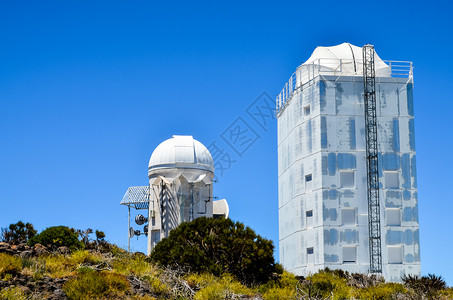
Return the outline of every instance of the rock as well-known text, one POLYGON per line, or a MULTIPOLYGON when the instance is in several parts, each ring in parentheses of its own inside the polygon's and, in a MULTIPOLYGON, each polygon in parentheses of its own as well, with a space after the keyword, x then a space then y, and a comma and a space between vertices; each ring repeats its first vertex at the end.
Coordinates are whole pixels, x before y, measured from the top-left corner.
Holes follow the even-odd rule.
POLYGON ((71 252, 69 248, 65 246, 62 246, 58 248, 57 253, 65 255, 68 254, 72 253, 71 252))
POLYGON ((35 289, 36 285, 36 283, 32 281, 29 281, 26 285, 28 288, 32 290, 33 289, 35 289))
POLYGON ((53 291, 53 298, 56 299, 67 299, 67 297, 63 290, 58 288, 53 291))
POLYGON ((50 254, 49 251, 48 251, 44 249, 37 249, 36 251, 36 255, 39 256, 49 255, 50 254))
POLYGON ((50 254, 46 247, 38 243, 34 246, 34 250, 36 254, 37 255, 39 256, 46 255, 50 254))
POLYGON ((24 243, 19 243, 21 244, 17 245, 17 250, 20 251, 29 250, 25 248, 29 246, 28 245, 24 243))
POLYGON ((46 249, 46 247, 39 243, 38 243, 34 245, 35 249, 42 248, 46 249))
POLYGON ((0 253, 4 253, 12 255, 16 254, 15 253, 14 251, 8 248, 0 248, 0 253))
POLYGON ((25 294, 29 294, 31 291, 29 290, 31 289, 26 286, 21 286, 19 287, 21 291, 25 294))
POLYGON ((33 256, 33 251, 29 250, 25 250, 25 251, 20 252, 19 256, 22 258, 29 258, 33 256))

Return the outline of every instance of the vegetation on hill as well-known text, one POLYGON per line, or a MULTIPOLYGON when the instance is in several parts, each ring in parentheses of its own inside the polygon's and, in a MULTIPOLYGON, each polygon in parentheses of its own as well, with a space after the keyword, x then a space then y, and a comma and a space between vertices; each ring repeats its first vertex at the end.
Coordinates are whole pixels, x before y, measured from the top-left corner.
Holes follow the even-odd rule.
POLYGON ((74 229, 71 229, 65 226, 54 226, 46 229, 37 235, 31 238, 28 243, 32 246, 38 244, 38 243, 46 246, 59 247, 63 246, 67 247, 72 250, 83 249, 84 243, 78 239, 78 235, 74 229))
POLYGON ((151 254, 151 260, 165 267, 179 267, 199 273, 207 272, 217 276, 227 273, 233 275, 239 280, 249 285, 267 282, 271 277, 273 273, 283 271, 275 263, 273 256, 273 242, 258 235, 250 228, 241 223, 222 218, 216 219, 203 217, 183 224, 171 231, 169 237, 158 243, 151 254))
MULTIPOLYGON (((194 249, 188 249, 189 255, 182 253, 177 248, 175 253, 186 255, 187 262, 195 261, 205 265, 198 269, 182 268, 171 262, 155 264, 157 257, 150 258, 140 253, 132 254, 106 242, 104 234, 97 234, 95 240, 88 237, 94 230, 84 230, 85 236, 79 233, 79 239, 86 248, 66 252, 59 248, 40 246, 41 252, 31 251, 38 246, 16 245, 0 243, 0 299, 208 299, 342 299, 453 299, 453 289, 447 287, 444 280, 439 276, 431 275, 421 277, 409 276, 403 278, 403 283, 388 283, 379 277, 326 269, 305 278, 296 276, 286 271, 275 274, 276 264, 268 259, 269 245, 260 250, 261 245, 252 245, 260 239, 251 231, 237 223, 223 222, 214 229, 203 228, 204 221, 197 221, 175 233, 179 240, 184 232, 194 249), (242 277, 245 273, 234 274, 227 261, 223 261, 208 251, 217 251, 217 245, 225 242, 223 234, 233 229, 231 240, 252 238, 253 243, 242 241, 242 247, 250 247, 267 259, 248 258, 258 264, 264 263, 266 266, 258 266, 257 270, 268 270, 268 266, 273 267, 273 277, 266 273, 266 279, 256 284, 257 275, 252 275, 252 280, 242 277), (213 268, 212 263, 222 263, 222 269, 213 268), (204 230, 212 240, 212 245, 207 244, 210 240, 203 234, 204 230), (208 259, 198 258, 203 253, 208 255, 208 259)), ((178 246, 163 240, 161 251, 169 250, 169 245, 178 246)), ((239 260, 233 255, 245 255, 232 249, 229 258, 239 260)), ((219 245, 218 248, 226 251, 232 248, 227 245, 219 245)), ((245 262, 240 262, 249 270, 245 262)), ((267 239, 260 242, 266 244, 267 239)), ((245 258, 249 257, 247 252, 245 258)))
POLYGON ((10 224, 8 228, 1 228, 1 238, 2 242, 5 242, 11 244, 16 245, 20 243, 28 243, 29 239, 35 236, 37 232, 34 228, 32 224, 28 223, 24 223, 21 221, 16 222, 18 223, 10 224))

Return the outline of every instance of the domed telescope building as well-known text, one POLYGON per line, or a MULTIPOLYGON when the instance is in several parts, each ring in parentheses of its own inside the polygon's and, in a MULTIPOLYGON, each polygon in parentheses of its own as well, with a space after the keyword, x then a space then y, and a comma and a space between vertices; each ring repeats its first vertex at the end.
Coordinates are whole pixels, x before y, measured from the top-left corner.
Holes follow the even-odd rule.
POLYGON ((199 217, 228 217, 229 211, 228 205, 225 199, 213 201, 213 189, 214 167, 212 156, 206 147, 191 136, 174 135, 173 137, 159 144, 152 154, 149 163, 148 170, 149 186, 129 187, 120 204, 128 206, 128 227, 129 231, 128 248, 130 252, 130 237, 145 234, 148 238, 148 254, 150 254, 155 245, 162 239, 168 237, 170 231, 182 223, 191 221, 199 217), (130 224, 131 209, 147 211, 145 214, 137 214, 135 218, 136 225, 143 226, 143 230, 134 230, 130 224))
POLYGON ((401 276, 411 274, 420 275, 420 254, 414 122, 413 83, 412 62, 382 61, 371 45, 359 47, 346 43, 331 47, 317 47, 309 59, 297 68, 276 99, 278 134, 279 232, 280 261, 286 269, 296 274, 305 276, 326 267, 353 272, 381 274, 389 281, 401 281, 401 276))

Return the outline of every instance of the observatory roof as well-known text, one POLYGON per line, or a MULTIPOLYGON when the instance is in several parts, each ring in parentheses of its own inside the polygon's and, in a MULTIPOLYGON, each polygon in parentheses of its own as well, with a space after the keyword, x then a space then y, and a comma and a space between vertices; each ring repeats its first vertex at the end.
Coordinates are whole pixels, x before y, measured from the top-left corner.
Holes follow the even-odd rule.
POLYGON ((214 172, 214 165, 212 157, 208 149, 203 144, 196 140, 191 136, 174 135, 173 137, 163 142, 156 147, 151 156, 148 169, 150 170, 162 168, 181 168, 200 169, 214 172))
MULTIPOLYGON (((302 66, 313 64, 321 69, 318 71, 325 72, 332 71, 336 73, 335 75, 344 75, 348 76, 359 75, 363 74, 363 69, 362 48, 345 42, 339 45, 327 47, 318 46, 307 61, 302 64, 302 66)), ((375 67, 376 75, 381 76, 390 76, 390 68, 375 52, 375 67)))

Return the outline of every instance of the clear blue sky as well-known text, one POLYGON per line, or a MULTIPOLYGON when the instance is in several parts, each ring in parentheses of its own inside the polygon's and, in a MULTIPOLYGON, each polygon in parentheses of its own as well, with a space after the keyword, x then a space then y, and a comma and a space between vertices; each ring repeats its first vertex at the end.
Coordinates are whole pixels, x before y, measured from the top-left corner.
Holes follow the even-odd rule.
MULTIPOLYGON (((0 5, 0 183, 1 191, 0 228, 21 220, 33 223, 38 230, 57 225, 104 230, 110 242, 126 247, 127 212, 119 203, 128 186, 147 184, 147 164, 152 151, 159 143, 175 134, 190 134, 206 145, 214 141, 231 153, 234 162, 215 186, 215 196, 229 200, 232 218, 245 223, 278 245, 276 119, 260 128, 247 113, 247 109, 264 91, 274 97, 298 65, 307 59, 316 46, 332 46, 346 41, 359 46, 372 42, 381 58, 392 60, 412 60, 415 65, 415 113, 422 265, 422 272, 442 275, 453 286, 452 190, 453 164, 449 150, 453 148, 452 120, 453 100, 451 87, 453 63, 450 52, 453 47, 451 14, 453 10, 452 1, 339 1, 247 2, 243 1, 203 2, 97 1, 2 1, 0 5), (222 141, 222 133, 239 117, 254 128, 260 138, 240 157, 222 141)), ((142 239, 133 241, 134 249, 144 250, 142 239)))

